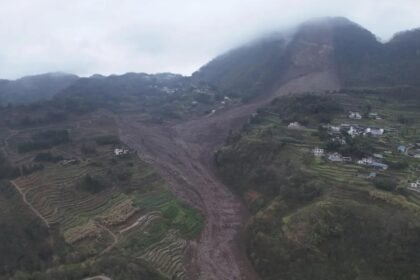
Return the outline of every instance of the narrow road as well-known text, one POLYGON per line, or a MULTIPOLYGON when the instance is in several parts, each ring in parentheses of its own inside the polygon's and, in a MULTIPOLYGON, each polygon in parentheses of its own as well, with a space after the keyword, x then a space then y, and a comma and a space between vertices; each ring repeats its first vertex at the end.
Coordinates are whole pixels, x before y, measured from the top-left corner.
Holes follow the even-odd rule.
POLYGON ((11 183, 19 193, 20 194, 22 198, 24 203, 30 208, 33 213, 41 219, 48 228, 50 227, 49 223, 46 218, 43 217, 38 210, 33 207, 32 204, 27 201, 26 195, 20 188, 16 182, 12 181, 10 181, 11 183))
POLYGON ((112 280, 111 278, 104 276, 96 276, 92 277, 83 279, 84 280, 112 280))
POLYGON ((101 252, 99 253, 97 257, 101 256, 108 252, 113 248, 115 247, 119 240, 118 236, 115 234, 109 229, 101 224, 97 222, 96 225, 100 227, 102 229, 109 233, 113 239, 113 242, 106 248, 101 252))
POLYGON ((275 97, 295 92, 312 91, 337 88, 336 77, 327 72, 319 72, 293 80, 270 94, 264 96, 250 104, 246 104, 207 116, 184 122, 171 124, 157 125, 148 125, 136 120, 136 115, 127 115, 119 118, 120 135, 122 140, 137 151, 140 157, 153 165, 156 169, 167 181, 171 189, 177 196, 193 206, 201 210, 206 216, 206 223, 199 239, 196 243, 191 245, 192 254, 188 270, 190 279, 211 280, 254 280, 259 279, 247 257, 242 240, 243 228, 247 221, 247 212, 241 200, 232 193, 216 176, 213 165, 213 154, 216 148, 223 144, 230 130, 240 128, 246 121, 258 108, 267 104, 275 97))

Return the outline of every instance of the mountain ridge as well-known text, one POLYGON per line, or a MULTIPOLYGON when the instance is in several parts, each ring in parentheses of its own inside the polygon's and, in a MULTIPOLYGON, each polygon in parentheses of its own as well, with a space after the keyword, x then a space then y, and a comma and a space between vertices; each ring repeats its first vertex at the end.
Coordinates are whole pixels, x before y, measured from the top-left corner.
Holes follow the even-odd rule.
MULTIPOLYGON (((420 28, 397 32, 388 42, 383 43, 370 31, 358 24, 344 17, 322 17, 300 23, 293 32, 274 33, 259 38, 241 46, 232 49, 216 57, 201 67, 190 76, 181 76, 190 79, 191 84, 204 82, 235 94, 250 98, 262 92, 273 90, 288 79, 300 76, 315 69, 335 72, 345 88, 350 86, 383 85, 397 85, 401 84, 420 85, 420 80, 417 73, 420 69, 420 28), (400 72, 401 67, 405 68, 404 73, 400 72)), ((58 76, 53 73, 24 77, 15 81, 5 80, 0 80, 0 104, 17 103, 25 103, 22 97, 27 97, 27 103, 40 101, 48 99, 65 91, 80 80, 92 79, 100 83, 116 77, 131 79, 137 78, 142 79, 143 75, 150 77, 159 77, 159 75, 182 75, 168 73, 158 74, 134 73, 105 76, 98 74, 87 77, 79 77, 75 75, 64 73, 58 76), (35 88, 35 93, 30 94, 23 85, 24 81, 42 79, 48 77, 53 81, 67 76, 67 80, 52 88, 40 85, 35 88), (43 91, 48 93, 39 94, 43 91)))

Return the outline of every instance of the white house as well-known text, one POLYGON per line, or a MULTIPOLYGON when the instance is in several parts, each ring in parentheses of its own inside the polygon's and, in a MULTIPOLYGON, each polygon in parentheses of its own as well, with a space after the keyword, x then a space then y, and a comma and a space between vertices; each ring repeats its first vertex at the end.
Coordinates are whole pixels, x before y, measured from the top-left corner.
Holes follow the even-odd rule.
POLYGON ((305 128, 299 123, 297 122, 293 122, 289 124, 288 127, 290 129, 301 129, 305 128))
POLYGON ((117 156, 127 155, 129 152, 129 150, 125 149, 121 149, 117 148, 115 149, 114 150, 114 155, 117 156))
POLYGON ((420 180, 415 181, 417 182, 413 182, 409 184, 409 188, 413 189, 420 190, 420 180))
POLYGON ((361 134, 360 130, 353 126, 351 126, 348 130, 347 132, 350 136, 354 138, 355 137, 360 135, 361 134))
POLYGON ((371 158, 364 158, 361 160, 357 161, 357 164, 362 165, 369 165, 373 163, 373 159, 371 158))
POLYGON ((317 147, 313 149, 312 152, 315 157, 320 157, 324 156, 325 151, 323 151, 325 150, 317 147))
POLYGON ((352 119, 358 120, 362 119, 362 117, 360 113, 358 112, 350 112, 349 114, 349 118, 352 119))
POLYGON ((328 128, 330 132, 335 134, 340 133, 341 129, 340 126, 336 126, 330 125, 328 128))
POLYGON ((379 115, 378 113, 374 113, 372 112, 368 114, 368 117, 371 119, 381 120, 382 119, 379 115))
POLYGON ((328 160, 332 162, 343 162, 344 160, 341 154, 337 153, 333 153, 328 155, 328 160))
POLYGON ((380 128, 366 128, 364 134, 366 135, 370 135, 378 137, 383 135, 385 131, 384 129, 380 128))
POLYGON ((387 170, 389 165, 375 161, 371 158, 364 158, 361 160, 357 161, 357 164, 361 165, 365 165, 376 169, 387 170))

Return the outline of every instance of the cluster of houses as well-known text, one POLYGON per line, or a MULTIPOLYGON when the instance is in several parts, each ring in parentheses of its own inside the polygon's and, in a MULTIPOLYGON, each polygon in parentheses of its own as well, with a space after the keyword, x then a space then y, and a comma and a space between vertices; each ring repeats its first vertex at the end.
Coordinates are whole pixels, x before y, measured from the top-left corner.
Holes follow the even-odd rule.
POLYGON ((339 138, 337 135, 341 135, 342 133, 346 133, 352 137, 363 136, 368 136, 379 137, 383 136, 386 130, 385 128, 371 127, 355 124, 342 124, 338 126, 330 125, 324 126, 328 131, 330 135, 334 135, 339 138))
MULTIPOLYGON (((349 118, 352 119, 357 120, 361 120, 363 118, 361 114, 358 112, 354 112, 350 111, 349 114, 349 118)), ((371 112, 366 116, 370 119, 380 120, 382 119, 379 115, 378 113, 371 112)))
MULTIPOLYGON (((318 158, 326 156, 327 160, 331 162, 338 163, 349 163, 353 162, 351 157, 346 157, 337 152, 333 153, 330 153, 326 154, 324 149, 317 147, 312 150, 313 155, 318 158)), ((388 165, 380 162, 380 161, 375 159, 371 157, 367 157, 357 161, 357 164, 362 165, 364 165, 375 169, 382 170, 386 170, 388 169, 388 165)), ((378 158, 382 158, 382 155, 378 154, 374 157, 378 158)))

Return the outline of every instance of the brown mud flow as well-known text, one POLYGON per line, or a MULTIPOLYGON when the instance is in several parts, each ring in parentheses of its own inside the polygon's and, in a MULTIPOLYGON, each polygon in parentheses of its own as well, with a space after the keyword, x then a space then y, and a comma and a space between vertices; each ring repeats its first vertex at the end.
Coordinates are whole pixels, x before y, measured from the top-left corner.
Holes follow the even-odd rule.
POLYGON ((262 95, 252 103, 247 104, 217 112, 213 115, 199 118, 184 122, 156 125, 145 124, 139 121, 136 115, 127 115, 119 118, 121 139, 137 151, 142 159, 152 164, 168 183, 173 193, 183 200, 202 211, 206 219, 204 228, 198 240, 190 243, 189 270, 190 279, 215 280, 252 280, 259 279, 247 257, 241 239, 243 228, 247 220, 247 212, 240 199, 233 194, 217 177, 214 171, 212 163, 212 155, 215 149, 222 144, 231 129, 237 129, 243 125, 252 113, 262 106, 269 103, 275 97, 294 92, 314 91, 318 90, 337 89, 338 85, 336 77, 328 72, 319 72, 297 78, 284 84, 270 94, 262 95))

